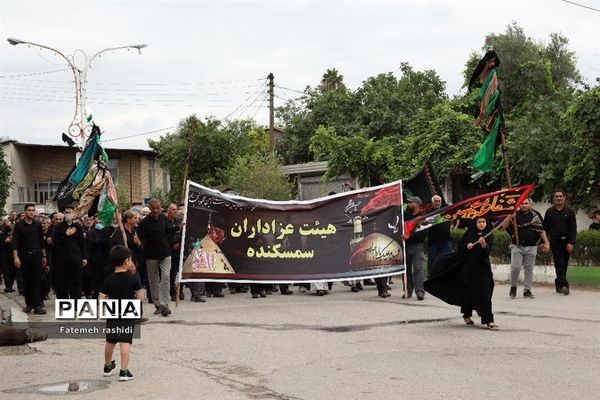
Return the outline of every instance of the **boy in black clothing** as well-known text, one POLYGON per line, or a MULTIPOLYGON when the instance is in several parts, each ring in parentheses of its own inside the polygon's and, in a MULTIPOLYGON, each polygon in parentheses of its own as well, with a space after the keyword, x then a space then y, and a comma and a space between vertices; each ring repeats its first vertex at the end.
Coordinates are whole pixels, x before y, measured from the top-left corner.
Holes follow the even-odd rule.
MULTIPOLYGON (((143 302, 144 298, 142 286, 137 276, 132 274, 134 266, 132 260, 132 254, 129 249, 121 245, 117 245, 111 249, 109 257, 111 264, 115 267, 115 272, 106 279, 101 286, 100 291, 99 300, 108 299, 137 299, 143 302)), ((105 353, 104 376, 110 376, 116 367, 115 360, 112 360, 113 352, 117 342, 120 346, 121 362, 121 368, 119 376, 119 381, 125 381, 133 379, 133 376, 128 369, 129 358, 135 324, 135 319, 106 319, 106 328, 131 328, 129 334, 107 332, 106 337, 105 353)))

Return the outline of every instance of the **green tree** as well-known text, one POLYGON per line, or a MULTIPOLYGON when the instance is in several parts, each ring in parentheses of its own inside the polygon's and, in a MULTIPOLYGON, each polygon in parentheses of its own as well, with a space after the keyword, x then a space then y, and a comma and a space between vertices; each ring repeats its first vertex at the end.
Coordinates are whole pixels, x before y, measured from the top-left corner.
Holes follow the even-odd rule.
MULTIPOLYGON (((568 39, 556 33, 551 34, 548 44, 538 41, 526 36, 523 29, 514 22, 506 27, 505 33, 491 33, 486 40, 486 45, 492 45, 502 62, 499 68, 500 87, 504 109, 507 113, 533 96, 553 97, 563 91, 572 92, 581 81, 581 77, 576 67, 576 59, 574 53, 568 49, 568 39)), ((467 62, 464 74, 466 87, 467 83, 481 56, 478 52, 473 52, 467 62)))
POLYGON ((414 71, 406 62, 400 65, 402 76, 397 79, 392 72, 369 78, 354 92, 341 85, 325 84, 340 76, 337 70, 327 70, 319 89, 306 88, 304 96, 296 101, 291 101, 277 110, 279 119, 285 127, 286 133, 284 140, 280 143, 277 150, 285 162, 289 164, 313 161, 313 157, 308 147, 309 140, 316 132, 320 126, 334 128, 337 136, 361 136, 367 138, 382 138, 388 136, 405 136, 408 132, 411 118, 422 108, 428 109, 445 100, 445 86, 434 71, 414 71))
POLYGON ((322 78, 320 87, 321 91, 325 92, 331 90, 341 89, 345 89, 345 86, 343 82, 343 75, 340 75, 336 68, 331 69, 327 69, 326 73, 324 74, 322 78))
POLYGON ((270 200, 290 200, 292 196, 292 186, 286 177, 281 173, 281 164, 278 158, 272 153, 265 154, 256 154, 239 156, 232 162, 231 166, 224 171, 223 175, 228 185, 232 187, 235 193, 248 197, 265 199, 270 200))
POLYGON ((590 208, 600 200, 600 85, 595 88, 579 93, 569 106, 564 117, 564 131, 570 132, 570 156, 564 173, 566 186, 571 189, 577 196, 572 200, 586 208, 590 208))
POLYGON ((11 186, 11 169, 6 162, 4 158, 5 154, 4 149, 0 147, 0 210, 3 210, 6 205, 6 201, 9 195, 9 191, 11 186))
POLYGON ((404 152, 401 158, 399 174, 404 177, 409 177, 416 173, 426 162, 430 162, 434 167, 438 176, 445 176, 450 174, 469 173, 471 160, 482 140, 480 130, 473 126, 473 117, 457 111, 453 110, 450 102, 446 101, 435 106, 431 110, 421 109, 413 119, 410 126, 410 132, 407 136, 404 143, 404 152))
POLYGON ((225 125, 213 118, 208 118, 202 121, 193 115, 180 122, 176 132, 163 136, 157 141, 149 140, 149 146, 158 152, 160 162, 169 169, 171 180, 171 190, 169 197, 173 200, 179 201, 183 184, 183 176, 188 155, 188 149, 191 141, 192 145, 189 154, 189 161, 188 179, 206 186, 214 186, 226 183, 223 171, 236 157, 265 151, 268 145, 267 131, 258 127, 255 122, 246 120, 238 121, 233 121, 225 125))

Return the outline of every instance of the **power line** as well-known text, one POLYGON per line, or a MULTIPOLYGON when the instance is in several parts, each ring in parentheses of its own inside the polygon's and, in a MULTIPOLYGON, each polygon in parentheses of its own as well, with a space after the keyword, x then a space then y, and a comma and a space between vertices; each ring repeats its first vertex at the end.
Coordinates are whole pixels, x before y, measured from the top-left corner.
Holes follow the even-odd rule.
POLYGON ((266 104, 267 99, 265 98, 264 98, 261 103, 258 107, 256 111, 251 118, 253 121, 254 119, 260 110, 262 107, 263 109, 265 102, 266 104))
POLYGON ((277 85, 273 85, 276 87, 285 90, 298 93, 301 94, 305 95, 307 94, 303 91, 300 91, 298 90, 285 87, 277 85))
POLYGON ((233 115, 250 100, 253 96, 257 96, 259 95, 261 90, 263 90, 266 86, 266 78, 263 78, 262 82, 260 83, 258 88, 257 91, 250 95, 235 109, 227 115, 226 115, 224 119, 225 121, 229 120, 229 117, 233 115))
POLYGON ((149 131, 141 133, 113 138, 107 139, 102 139, 101 142, 107 142, 114 141, 131 138, 136 137, 144 136, 147 135, 177 128, 177 126, 170 126, 172 127, 162 128, 157 130, 149 131))
POLYGON ((21 77, 32 76, 42 75, 65 71, 70 70, 70 68, 64 68, 62 69, 58 69, 49 71, 33 73, 24 74, 12 75, 0 75, 0 78, 4 79, 21 77))
POLYGON ((562 1, 566 3, 567 3, 584 8, 588 9, 593 11, 600 12, 600 9, 593 8, 588 6, 571 1, 567 0, 560 0, 562 1))

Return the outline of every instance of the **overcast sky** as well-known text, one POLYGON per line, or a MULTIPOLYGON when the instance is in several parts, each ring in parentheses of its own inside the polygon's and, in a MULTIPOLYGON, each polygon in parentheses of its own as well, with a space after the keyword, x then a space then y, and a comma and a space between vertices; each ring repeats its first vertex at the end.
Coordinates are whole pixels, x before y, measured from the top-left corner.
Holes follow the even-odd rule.
MULTIPOLYGON (((308 85, 316 85, 327 68, 337 68, 349 88, 355 89, 367 78, 380 73, 393 72, 398 75, 400 63, 406 61, 416 70, 434 69, 445 83, 450 96, 461 93, 463 67, 471 51, 480 51, 488 32, 504 32, 507 25, 515 20, 534 40, 547 41, 550 33, 557 32, 567 37, 578 58, 578 68, 589 84, 600 75, 600 13, 559 0, 449 1, 282 1, 55 1, 0 0, 0 135, 28 143, 61 143, 60 137, 72 120, 75 106, 72 74, 63 61, 51 52, 21 45, 11 47, 5 38, 13 37, 50 46, 68 55, 81 48, 90 56, 105 48, 141 43, 149 44, 140 56, 136 51, 115 51, 95 60, 88 76, 88 107, 102 130, 106 148, 147 148, 146 138, 157 138, 168 130, 147 135, 143 133, 175 126, 183 118, 193 113, 202 118, 211 115, 221 118, 253 117, 265 125, 268 120, 265 79, 270 71, 275 75, 276 91, 276 107, 286 99, 296 97, 308 85), (133 135, 137 137, 111 141, 107 140, 133 135)), ((580 4, 600 10, 600 0, 579 0, 580 4)), ((79 52, 75 62, 84 65, 79 52)))

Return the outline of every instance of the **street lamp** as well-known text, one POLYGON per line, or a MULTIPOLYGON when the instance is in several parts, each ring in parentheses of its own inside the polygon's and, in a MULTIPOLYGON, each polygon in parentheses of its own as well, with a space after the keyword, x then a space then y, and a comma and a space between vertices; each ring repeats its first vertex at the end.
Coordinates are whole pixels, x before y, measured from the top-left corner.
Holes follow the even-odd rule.
POLYGON ((74 137, 80 137, 83 149, 85 143, 87 134, 91 132, 91 126, 87 117, 86 100, 86 92, 87 74, 94 59, 104 53, 111 51, 122 49, 137 49, 140 55, 142 49, 148 46, 145 44, 141 44, 122 46, 104 49, 96 53, 89 58, 83 50, 79 49, 74 51, 73 55, 67 56, 61 52, 51 47, 35 43, 14 38, 7 38, 8 43, 12 45, 24 44, 49 50, 60 56, 67 62, 73 73, 75 85, 76 97, 75 111, 73 119, 68 128, 69 134, 74 137), (83 68, 78 68, 75 61, 75 55, 79 52, 82 54, 85 62, 83 68))

